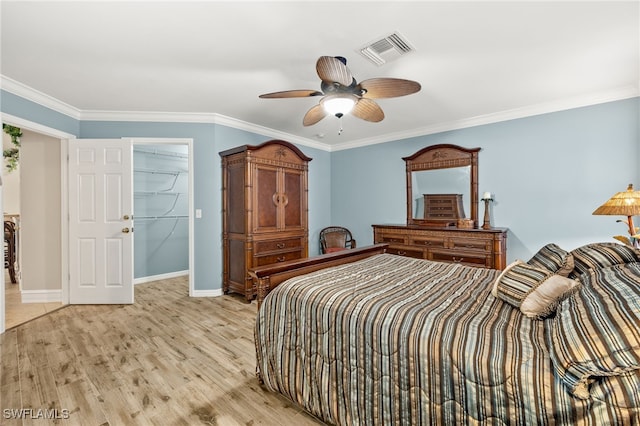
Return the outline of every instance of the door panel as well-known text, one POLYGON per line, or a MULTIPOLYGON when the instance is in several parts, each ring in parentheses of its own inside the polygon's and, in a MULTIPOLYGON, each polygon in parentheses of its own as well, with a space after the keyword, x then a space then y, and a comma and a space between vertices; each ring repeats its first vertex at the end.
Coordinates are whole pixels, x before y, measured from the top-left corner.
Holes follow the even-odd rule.
POLYGON ((227 208, 228 210, 226 219, 228 224, 228 231, 231 233, 245 233, 245 217, 244 213, 246 209, 245 204, 244 190, 245 184, 245 171, 243 163, 237 164, 228 165, 226 185, 227 183, 227 194, 229 195, 227 208))
POLYGON ((132 194, 132 153, 130 140, 120 140, 96 139, 94 140, 70 140, 69 145, 69 226, 70 283, 69 298, 71 304, 110 304, 133 303, 133 240, 131 230, 132 194))
POLYGON ((283 191, 286 195, 286 206, 284 206, 283 219, 283 228, 287 230, 299 229, 303 227, 303 218, 306 217, 306 212, 302 210, 302 198, 301 193, 303 189, 303 173, 296 171, 284 171, 284 186, 283 191))
POLYGON ((95 238, 79 238, 77 241, 78 246, 79 264, 78 285, 82 287, 96 287, 96 267, 95 262, 97 258, 96 247, 96 242, 95 238))
POLYGON ((256 221, 254 228, 254 232, 272 232, 277 230, 278 222, 278 206, 279 202, 278 179, 278 169, 262 165, 256 165, 254 170, 257 178, 255 181, 259 186, 255 192, 254 207, 256 213, 254 217, 256 221))

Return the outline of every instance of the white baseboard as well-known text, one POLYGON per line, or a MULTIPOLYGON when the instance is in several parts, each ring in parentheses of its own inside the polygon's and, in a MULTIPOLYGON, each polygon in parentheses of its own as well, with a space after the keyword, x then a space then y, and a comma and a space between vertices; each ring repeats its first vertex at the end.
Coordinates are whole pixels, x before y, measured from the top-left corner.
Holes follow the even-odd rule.
POLYGON ((136 278, 133 281, 134 285, 155 281, 160 280, 174 278, 184 276, 189 274, 188 269, 183 271, 179 271, 151 276, 136 278))
POLYGON ((21 290, 21 302, 25 304, 30 303, 37 303, 62 302, 62 290, 58 289, 59 290, 21 290))
POLYGON ((216 290, 193 290, 193 293, 189 296, 194 297, 216 297, 224 295, 222 289, 218 289, 216 290))

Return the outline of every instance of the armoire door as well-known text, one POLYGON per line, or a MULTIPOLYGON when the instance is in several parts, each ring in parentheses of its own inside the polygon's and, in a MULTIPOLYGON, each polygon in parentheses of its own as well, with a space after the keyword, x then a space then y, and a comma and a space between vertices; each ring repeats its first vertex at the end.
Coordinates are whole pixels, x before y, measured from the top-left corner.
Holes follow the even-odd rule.
POLYGON ((307 216, 306 205, 303 201, 306 195, 304 192, 304 173, 299 170, 295 170, 283 169, 282 178, 282 192, 284 195, 284 201, 282 208, 280 219, 280 229, 285 230, 303 230, 305 227, 305 220, 307 216))

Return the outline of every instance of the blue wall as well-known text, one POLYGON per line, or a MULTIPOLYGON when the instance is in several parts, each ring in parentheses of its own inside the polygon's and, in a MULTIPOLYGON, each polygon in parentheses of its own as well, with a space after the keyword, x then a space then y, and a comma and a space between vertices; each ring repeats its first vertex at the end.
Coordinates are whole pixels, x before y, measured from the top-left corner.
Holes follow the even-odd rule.
POLYGON ((74 135, 79 135, 79 130, 80 122, 73 118, 30 101, 0 89, 0 111, 3 113, 26 119, 35 123, 65 132, 74 135))
MULTIPOLYGON (((0 111, 39 124, 84 138, 119 138, 123 137, 166 138, 193 138, 194 209, 202 209, 202 219, 195 219, 194 254, 194 287, 196 291, 217 290, 221 288, 222 270, 222 259, 221 178, 220 159, 218 152, 243 144, 257 144, 273 138, 221 125, 206 123, 184 123, 80 121, 2 90, 0 96, 0 111)), ((313 256, 319 253, 317 241, 319 230, 330 224, 330 152, 297 145, 305 154, 313 159, 309 165, 309 254, 313 256)), ((149 276, 165 272, 147 270, 149 276)), ((146 268, 136 267, 137 271, 146 268)))
MULTIPOLYGON (((246 144, 258 144, 272 138, 216 124, 169 123, 122 122, 81 122, 80 138, 156 137, 163 138, 193 138, 193 149, 194 209, 202 209, 202 219, 195 219, 194 264, 195 290, 221 289, 222 270, 221 161, 218 153, 227 149, 246 144)), ((309 205, 310 255, 319 254, 313 238, 325 224, 330 215, 330 199, 329 179, 321 177, 328 176, 330 156, 327 152, 303 146, 298 146, 305 154, 314 159, 309 163, 310 200, 309 205), (323 198, 326 202, 316 202, 316 196, 323 198)))
MULTIPOLYGON (((406 222, 405 164, 401 157, 410 155, 426 146, 443 143, 482 148, 479 154, 479 192, 494 192, 495 201, 492 205, 492 225, 509 228, 508 245, 508 260, 527 259, 545 243, 554 242, 567 249, 595 241, 612 241, 612 235, 626 234, 626 227, 615 222, 618 217, 592 216, 592 211, 618 191, 624 191, 630 182, 640 189, 640 98, 625 100, 476 127, 342 151, 334 152, 331 159, 332 221, 351 228, 360 245, 372 244, 373 234, 370 224, 406 222)), ((484 209, 482 205, 479 212, 481 222, 484 209)))
MULTIPOLYGON (((402 158, 428 145, 450 143, 468 147, 481 147, 479 158, 479 193, 490 191, 496 195, 492 208, 492 225, 510 228, 508 240, 508 259, 528 258, 545 243, 554 242, 568 249, 593 241, 612 241, 611 236, 627 232, 623 225, 615 223, 615 217, 591 216, 592 211, 616 192, 625 190, 629 182, 640 188, 640 98, 625 100, 465 129, 340 151, 330 152, 299 146, 304 153, 313 158, 309 165, 309 232, 310 255, 318 254, 318 232, 325 226, 336 224, 350 227, 360 247, 372 243, 372 223, 406 223, 405 167, 402 158)), ((203 211, 203 217, 195 221, 195 261, 194 274, 196 290, 213 290, 221 288, 221 176, 219 152, 242 144, 257 144, 271 138, 217 124, 79 121, 2 91, 1 111, 85 138, 153 137, 168 138, 193 138, 194 207, 203 211)))

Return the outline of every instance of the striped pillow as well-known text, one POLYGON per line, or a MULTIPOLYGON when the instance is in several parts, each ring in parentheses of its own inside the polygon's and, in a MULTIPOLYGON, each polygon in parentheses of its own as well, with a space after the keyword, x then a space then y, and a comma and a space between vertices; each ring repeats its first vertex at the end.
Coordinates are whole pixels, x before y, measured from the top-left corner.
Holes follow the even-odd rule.
POLYGON ((544 328, 552 362, 556 373, 574 396, 583 399, 590 398, 589 386, 599 378, 626 374, 634 370, 640 369, 640 263, 629 263, 596 270, 582 276, 584 284, 577 293, 560 304, 556 315, 550 322, 550 326, 544 328))
POLYGON ((574 269, 571 276, 579 277, 582 274, 592 269, 606 268, 614 265, 640 261, 640 255, 636 249, 622 244, 611 242, 589 244, 575 249, 571 253, 574 259, 574 269))
POLYGON ((495 297, 519 309, 527 317, 535 319, 543 319, 554 312, 558 303, 566 297, 578 287, 578 282, 553 273, 545 269, 535 267, 518 260, 507 267, 495 281, 492 292, 495 297))
POLYGON ((550 243, 541 248, 527 263, 533 266, 546 269, 561 276, 568 276, 574 267, 574 260, 572 254, 561 248, 557 245, 553 243, 550 243))

